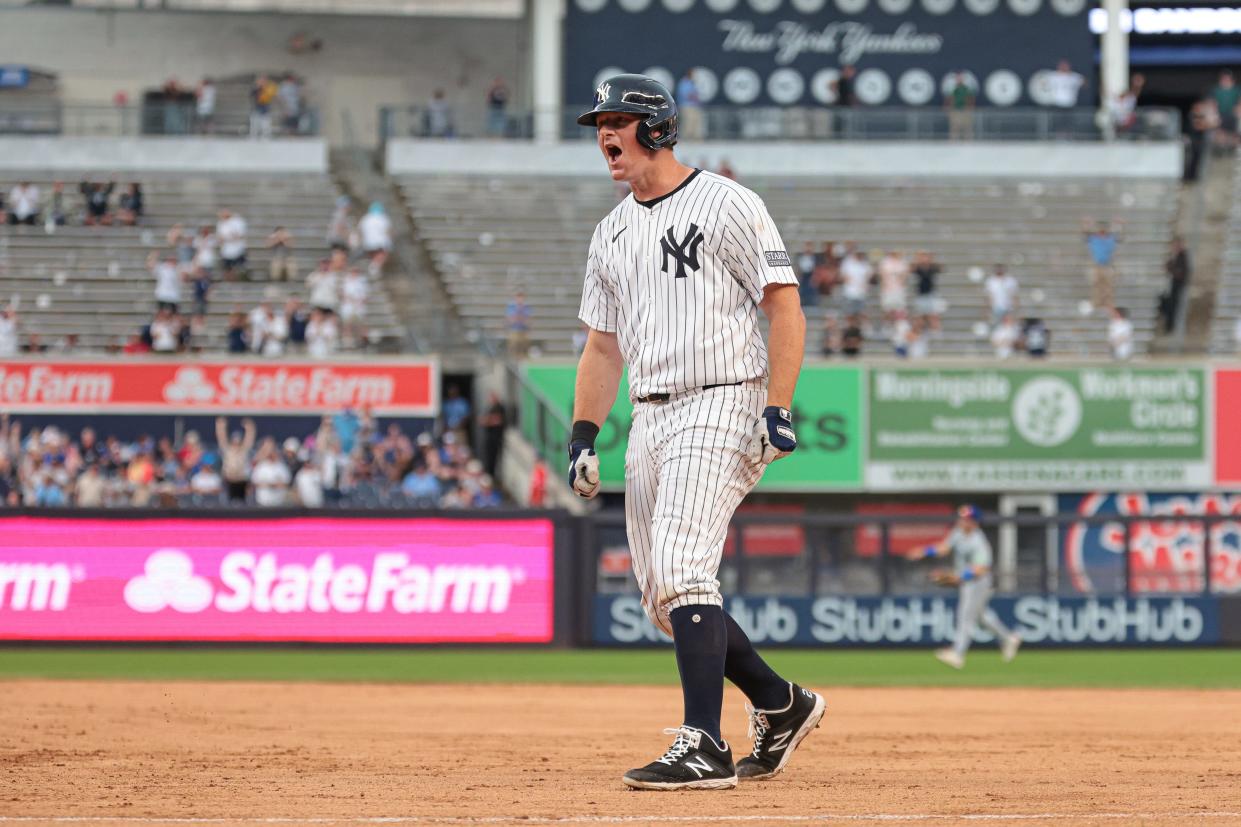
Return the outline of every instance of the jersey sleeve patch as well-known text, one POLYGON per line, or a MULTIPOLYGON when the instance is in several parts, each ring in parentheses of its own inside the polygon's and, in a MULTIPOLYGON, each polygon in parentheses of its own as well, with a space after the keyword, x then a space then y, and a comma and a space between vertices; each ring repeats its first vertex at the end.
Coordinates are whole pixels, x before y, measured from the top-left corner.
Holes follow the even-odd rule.
POLYGON ((791 267, 791 261, 787 251, 765 251, 764 254, 766 261, 768 267, 791 267))

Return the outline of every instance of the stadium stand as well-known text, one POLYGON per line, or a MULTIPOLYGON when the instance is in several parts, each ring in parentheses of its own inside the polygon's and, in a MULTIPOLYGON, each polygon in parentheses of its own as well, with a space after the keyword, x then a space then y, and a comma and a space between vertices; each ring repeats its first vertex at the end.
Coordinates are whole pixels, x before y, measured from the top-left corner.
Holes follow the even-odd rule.
MULTIPOLYGON (((1163 285, 1161 258, 1169 239, 1176 207, 1175 182, 1110 179, 921 179, 917 180, 760 178, 741 181, 763 196, 782 231, 789 250, 795 254, 805 244, 854 240, 874 258, 887 249, 932 251, 944 266, 939 293, 947 302, 942 335, 931 343, 931 355, 979 355, 992 351, 986 335, 974 328, 986 318, 983 286, 967 277, 971 269, 1004 262, 1021 283, 1022 314, 1041 317, 1051 331, 1053 355, 1106 356, 1107 321, 1100 311, 1084 316, 1081 304, 1089 299, 1088 254, 1080 231, 1083 218, 1121 219, 1127 227, 1117 255, 1117 303, 1131 309, 1138 354, 1144 353, 1154 333, 1156 296, 1163 285)), ((531 338, 534 355, 571 354, 586 249, 596 222, 614 206, 619 193, 605 178, 442 175, 402 177, 399 181, 422 241, 426 244, 463 319, 491 338, 504 339, 506 306, 517 290, 524 290, 532 311, 531 338)), ((809 315, 808 352, 817 353, 822 314, 837 305, 835 296, 809 315)), ((867 347, 868 355, 892 351, 886 340, 867 347)), ((879 319, 878 290, 872 290, 869 315, 879 319)))
POLYGON ((1241 352, 1241 309, 1241 164, 1237 164, 1234 179, 1233 196, 1228 224, 1227 238, 1221 269, 1211 336, 1210 351, 1213 355, 1235 355, 1241 352))
MULTIPOLYGON (((146 264, 151 251, 167 251, 166 235, 175 223, 194 233, 201 225, 215 226, 218 209, 226 208, 243 215, 247 223, 248 259, 253 281, 221 281, 218 276, 211 293, 203 351, 225 351, 231 311, 248 312, 267 297, 281 306, 285 298, 308 299, 304 277, 326 253, 328 224, 338 192, 326 175, 220 175, 144 173, 138 177, 145 194, 145 215, 139 226, 82 226, 82 198, 77 191, 77 176, 65 182, 66 225, 50 228, 43 225, 0 228, 0 276, 5 286, 0 302, 17 301, 23 344, 33 332, 48 346, 75 334, 79 351, 104 351, 117 348, 150 321, 154 310, 154 280, 146 264), (293 236, 300 270, 296 282, 267 282, 272 252, 264 246, 269 233, 283 225, 293 236)), ((397 349, 404 335, 379 280, 372 285, 368 320, 372 346, 397 349)), ((32 180, 42 189, 45 204, 53 181, 51 174, 0 173, 4 193, 18 180, 32 180)), ((194 293, 190 284, 182 287, 184 305, 190 305, 194 293)), ((111 179, 111 174, 79 176, 94 181, 111 179)), ((114 208, 119 193, 131 179, 124 178, 112 198, 114 208)))

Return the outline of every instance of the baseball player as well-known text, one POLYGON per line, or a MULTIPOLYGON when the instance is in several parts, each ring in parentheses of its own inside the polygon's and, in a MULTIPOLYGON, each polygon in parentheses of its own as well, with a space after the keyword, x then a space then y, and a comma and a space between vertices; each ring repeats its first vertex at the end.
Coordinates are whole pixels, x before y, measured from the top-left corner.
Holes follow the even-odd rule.
POLYGON ((938 544, 927 546, 923 552, 923 559, 953 556, 953 571, 935 576, 936 583, 958 587, 957 622, 954 645, 936 651, 936 658, 955 669, 962 669, 970 645, 972 632, 979 621, 997 636, 1004 662, 1011 661, 1016 655, 1022 639, 1006 627, 988 605, 993 592, 993 554, 990 544, 978 524, 979 511, 975 506, 966 504, 958 509, 956 522, 950 533, 938 544))
POLYGON ((626 522, 633 567, 648 617, 673 638, 684 700, 683 725, 666 731, 675 740, 656 761, 625 773, 624 784, 637 789, 733 788, 742 779, 774 777, 824 714, 824 698, 781 678, 762 660, 739 625, 724 612, 717 574, 730 517, 769 463, 794 451, 797 443, 789 410, 803 357, 805 327, 794 273, 785 246, 763 202, 751 191, 726 178, 681 164, 671 151, 677 140, 677 107, 667 88, 648 77, 623 73, 599 84, 594 108, 577 119, 593 128, 613 181, 627 183, 632 191, 596 227, 590 246, 579 317, 589 328, 576 379, 569 480, 578 496, 594 498, 600 485, 595 439, 614 402, 623 369, 627 364, 634 411, 626 458, 626 522), (754 749, 736 764, 719 728, 725 676, 746 694, 754 749), (771 322, 766 345, 757 326, 760 309, 771 322))

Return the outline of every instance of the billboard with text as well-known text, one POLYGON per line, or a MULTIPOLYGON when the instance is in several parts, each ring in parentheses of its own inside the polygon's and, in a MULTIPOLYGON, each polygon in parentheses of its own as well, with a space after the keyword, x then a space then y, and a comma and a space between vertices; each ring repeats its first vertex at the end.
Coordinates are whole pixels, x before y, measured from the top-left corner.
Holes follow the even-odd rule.
POLYGON ((554 528, 551 520, 363 519, 70 519, 19 517, 0 519, 0 640, 305 641, 344 643, 543 643, 552 641, 554 528))

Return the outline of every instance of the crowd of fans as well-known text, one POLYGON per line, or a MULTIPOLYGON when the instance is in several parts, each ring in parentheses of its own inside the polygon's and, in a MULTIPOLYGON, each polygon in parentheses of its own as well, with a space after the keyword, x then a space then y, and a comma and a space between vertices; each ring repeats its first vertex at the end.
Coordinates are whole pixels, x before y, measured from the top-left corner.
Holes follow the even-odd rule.
POLYGON ((73 204, 67 199, 64 181, 54 181, 46 198, 39 186, 29 181, 19 181, 5 194, 0 190, 0 224, 42 226, 51 232, 57 227, 75 224, 84 226, 135 225, 140 223, 144 214, 144 196, 141 184, 137 182, 130 183, 114 200, 113 195, 117 188, 117 182, 84 180, 77 186, 80 202, 73 204))
POLYGON ((503 499, 493 480, 505 421, 504 407, 494 398, 483 419, 481 457, 471 449, 468 437, 471 410, 468 401, 450 389, 438 438, 429 430, 411 436, 395 421, 382 428, 368 412, 345 411, 322 418, 311 433, 259 439, 254 421, 217 418, 213 435, 189 431, 179 438, 142 436, 130 442, 113 436, 103 437, 87 426, 76 437, 54 426, 24 430, 20 422, 0 413, 0 506, 181 507, 251 504, 263 507, 363 507, 488 508, 502 505, 503 499))

